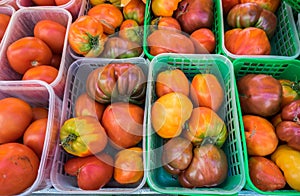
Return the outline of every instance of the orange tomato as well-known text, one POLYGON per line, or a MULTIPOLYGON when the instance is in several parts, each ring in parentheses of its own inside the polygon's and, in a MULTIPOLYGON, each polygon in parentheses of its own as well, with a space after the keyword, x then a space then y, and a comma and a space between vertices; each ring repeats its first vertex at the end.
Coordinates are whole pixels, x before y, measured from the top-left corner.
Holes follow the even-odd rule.
POLYGON ((64 5, 70 2, 72 0, 55 0, 55 3, 57 6, 64 5))
POLYGON ((49 65, 41 65, 29 69, 25 72, 22 78, 22 80, 41 80, 46 82, 49 84, 53 82, 56 78, 58 74, 58 70, 56 68, 49 65))
POLYGON ((207 28, 201 28, 193 32, 192 33, 190 36, 194 44, 196 51, 196 53, 200 54, 204 54, 213 53, 213 52, 215 49, 216 45, 216 41, 214 33, 209 29, 207 28))
POLYGON ((0 12, 0 44, 1 42, 3 37, 5 32, 6 32, 6 30, 10 20, 10 16, 6 14, 1 14, 0 12))
POLYGON ((20 74, 24 74, 26 71, 32 67, 40 65, 46 65, 50 64, 52 56, 52 52, 51 50, 45 42, 40 39, 36 37, 35 37, 27 36, 29 37, 24 37, 17 40, 11 44, 8 47, 6 52, 8 61, 13 70, 20 74))
POLYGON ((36 153, 39 158, 41 158, 43 152, 43 148, 46 134, 48 118, 43 118, 32 122, 27 128, 24 133, 23 138, 23 144, 24 144, 29 147, 36 153))
POLYGON ((48 109, 43 107, 32 107, 32 114, 33 112, 32 122, 39 119, 43 118, 47 118, 48 116, 48 109))
POLYGON ((179 23, 176 18, 170 17, 159 17, 158 24, 157 22, 158 29, 163 29, 174 30, 172 29, 176 30, 181 31, 181 27, 179 23))
POLYGON ((0 114, 0 144, 9 142, 13 142, 20 138, 23 134, 30 123, 31 123, 33 114, 32 113, 32 109, 30 105, 22 99, 13 97, 6 97, 8 98, 1 99, 0 102, 0 109, 1 107, 0 114))
POLYGON ((55 0, 32 0, 33 3, 38 6, 54 6, 55 4, 55 0))

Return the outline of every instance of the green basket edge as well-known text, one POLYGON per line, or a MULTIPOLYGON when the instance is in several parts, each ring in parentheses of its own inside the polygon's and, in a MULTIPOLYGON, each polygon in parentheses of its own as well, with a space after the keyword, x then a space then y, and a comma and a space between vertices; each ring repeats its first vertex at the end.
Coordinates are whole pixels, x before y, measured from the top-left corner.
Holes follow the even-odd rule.
POLYGON ((285 2, 295 10, 298 12, 300 12, 300 1, 298 0, 282 0, 285 2))
MULTIPOLYGON (((253 184, 251 179, 250 178, 248 160, 248 154, 246 148, 247 150, 246 140, 244 132, 244 128, 242 119, 242 115, 238 93, 237 86, 236 87, 236 101, 238 110, 238 120, 240 125, 241 135, 243 145, 244 163, 244 168, 246 179, 245 189, 254 191, 257 193, 264 195, 299 195, 300 193, 296 191, 292 190, 279 190, 271 192, 272 191, 263 191, 259 189, 253 184)), ((300 61, 295 59, 292 59, 283 61, 279 59, 272 59, 268 58, 260 59, 256 59, 241 58, 233 60, 233 64, 235 73, 239 71, 241 67, 240 65, 241 65, 246 62, 255 63, 266 63, 287 64, 285 63, 299 64, 299 69, 300 67, 300 61)))
MULTIPOLYGON (((145 19, 143 31, 144 31, 143 36, 143 50, 146 57, 150 60, 151 60, 155 57, 154 56, 150 54, 148 48, 147 44, 148 30, 148 25, 150 24, 151 18, 151 0, 147 0, 146 2, 145 11, 145 19)), ((221 22, 222 15, 221 17, 222 12, 221 5, 221 1, 219 0, 214 0, 214 1, 216 8, 217 14, 216 12, 214 16, 217 15, 217 18, 213 20, 216 22, 217 22, 213 30, 214 34, 215 34, 216 42, 215 54, 220 54, 220 51, 218 45, 220 37, 219 31, 222 21, 221 22)))
MULTIPOLYGON (((149 140, 147 135, 147 146, 146 158, 147 162, 147 169, 148 173, 146 181, 150 188, 151 189, 157 192, 165 194, 177 194, 179 193, 175 191, 177 190, 172 191, 168 191, 160 188, 156 185, 150 177, 148 164, 150 157, 149 159, 150 154, 148 151, 149 147, 150 149, 149 144, 148 145, 149 140)), ((245 172, 241 172, 241 175, 242 179, 240 182, 239 186, 236 187, 236 190, 230 193, 229 192, 223 193, 225 192, 213 194, 214 193, 198 193, 200 192, 194 193, 189 192, 187 193, 180 193, 180 195, 200 195, 198 194, 205 195, 238 195, 239 192, 244 188, 246 183, 246 179, 245 172)), ((226 56, 219 54, 184 54, 184 56, 188 56, 186 57, 193 56, 207 56, 216 57, 230 63, 232 65, 228 67, 232 74, 232 78, 234 86, 233 85, 234 91, 234 96, 231 98, 236 100, 236 93, 235 84, 236 84, 233 70, 234 70, 232 62, 226 56)), ((164 54, 160 54, 154 57, 151 61, 149 67, 149 73, 152 73, 153 67, 153 62, 159 62, 159 59, 163 59, 167 58, 169 59, 181 57, 183 54, 170 53, 166 53, 164 54)), ((245 161, 242 144, 239 145, 241 145, 238 151, 242 157, 240 161, 242 167, 240 168, 244 168, 245 161)), ((147 95, 147 110, 150 110, 151 102, 151 97, 150 99, 147 95)), ((239 120, 237 123, 238 131, 237 129, 237 134, 242 138, 241 134, 241 130, 239 128, 239 120)), ((147 133, 148 135, 151 128, 152 130, 150 123, 149 125, 149 122, 147 124, 147 133)), ((147 86, 147 92, 148 96, 152 89, 147 86)), ((148 81, 152 81, 151 80, 151 74, 148 74, 148 81)), ((149 121, 149 117, 148 115, 147 120, 149 121)), ((148 82, 149 87, 151 84, 148 82)), ((238 117, 238 112, 237 115, 238 117)))
MULTIPOLYGON (((293 21, 292 12, 292 7, 287 3, 285 1, 290 1, 288 0, 284 0, 280 3, 285 3, 285 5, 284 5, 287 10, 289 17, 289 21, 291 24, 292 32, 291 32, 293 37, 295 38, 294 41, 296 41, 298 47, 297 51, 298 50, 295 55, 290 57, 288 56, 267 55, 247 55, 237 55, 233 54, 226 49, 224 41, 224 35, 225 31, 224 26, 224 18, 223 11, 221 8, 221 15, 220 26, 218 29, 218 33, 220 37, 218 40, 220 42, 216 45, 218 46, 219 54, 221 54, 233 61, 240 58, 242 59, 247 58, 272 58, 288 60, 295 59, 300 56, 300 43, 296 25, 294 19, 293 21), (235 57, 231 57, 230 55, 234 56, 235 57), (298 41, 297 39, 298 37, 298 41)), ((220 1, 221 7, 222 5, 222 1, 220 1)))

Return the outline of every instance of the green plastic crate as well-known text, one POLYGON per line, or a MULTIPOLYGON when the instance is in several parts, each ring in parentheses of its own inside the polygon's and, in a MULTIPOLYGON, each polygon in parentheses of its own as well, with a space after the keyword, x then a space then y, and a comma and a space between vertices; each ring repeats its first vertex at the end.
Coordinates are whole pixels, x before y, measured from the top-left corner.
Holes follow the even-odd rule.
POLYGON ((149 187, 154 190, 163 194, 196 195, 230 195, 237 194, 245 186, 244 162, 241 138, 238 119, 238 116, 234 86, 235 83, 232 64, 229 59, 221 55, 217 54, 203 55, 205 54, 191 54, 187 55, 175 54, 161 54, 154 57, 150 64, 149 69, 147 92, 148 96, 146 102, 147 108, 147 150, 146 158, 148 175, 147 180, 149 187), (170 67, 175 67, 181 69, 186 75, 191 82, 193 76, 199 73, 211 73, 216 76, 224 88, 225 96, 224 104, 217 114, 225 121, 229 134, 227 139, 222 148, 227 155, 228 163, 228 175, 226 180, 221 184, 219 186, 207 188, 197 188, 191 189, 181 187, 177 180, 176 176, 170 175, 162 168, 161 163, 162 146, 165 140, 156 134, 151 125, 151 106, 157 98, 155 92, 155 79, 158 73, 162 70, 169 68, 170 67))
POLYGON ((292 8, 298 12, 300 12, 300 1, 298 0, 282 0, 291 6, 292 8))
MULTIPOLYGON (((284 61, 276 59, 250 59, 242 58, 233 61, 234 69, 236 80, 240 79, 243 76, 250 73, 257 74, 265 74, 272 75, 274 78, 279 79, 299 80, 300 76, 300 60, 288 60, 284 61)), ((300 192, 290 189, 285 189, 273 191, 274 192, 268 191, 262 191, 255 187, 250 178, 248 166, 248 156, 245 136, 239 99, 238 96, 238 91, 236 91, 237 98, 236 99, 238 105, 239 119, 242 133, 241 133, 243 145, 243 151, 245 160, 244 169, 246 177, 246 183, 245 188, 256 192, 260 194, 269 195, 300 195, 300 192)))
MULTIPOLYGON (((147 0, 145 10, 144 30, 143 39, 143 51, 146 57, 151 60, 155 57, 148 52, 150 52, 148 46, 147 42, 147 38, 150 32, 149 31, 151 21, 154 17, 151 10, 151 0, 147 0)), ((216 48, 214 53, 217 54, 219 54, 219 49, 217 46, 218 42, 219 43, 218 39, 220 39, 218 33, 221 26, 221 1, 219 0, 214 0, 214 20, 213 25, 211 30, 212 30, 215 35, 216 43, 216 48)))
POLYGON ((291 7, 287 3, 282 2, 278 8, 275 14, 277 17, 277 25, 276 30, 274 35, 270 41, 271 47, 271 55, 237 55, 230 52, 226 49, 224 41, 224 33, 230 29, 226 22, 226 18, 223 17, 223 13, 221 14, 222 18, 221 25, 218 32, 220 37, 218 45, 220 53, 226 56, 232 60, 239 58, 273 58, 290 59, 294 59, 298 57, 300 53, 300 43, 296 26, 291 7))

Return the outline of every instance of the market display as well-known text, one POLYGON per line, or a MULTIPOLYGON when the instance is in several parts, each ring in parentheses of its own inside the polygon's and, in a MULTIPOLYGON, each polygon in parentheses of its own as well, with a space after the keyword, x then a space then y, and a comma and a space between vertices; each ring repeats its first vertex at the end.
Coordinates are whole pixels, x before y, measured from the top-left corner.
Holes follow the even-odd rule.
POLYGON ((59 194, 150 194, 154 193, 170 195, 242 195, 246 194, 297 195, 300 190, 300 81, 300 54, 299 23, 300 15, 297 3, 286 0, 108 0, 13 0, 9 2, 0 1, 0 182, 0 195, 59 194))

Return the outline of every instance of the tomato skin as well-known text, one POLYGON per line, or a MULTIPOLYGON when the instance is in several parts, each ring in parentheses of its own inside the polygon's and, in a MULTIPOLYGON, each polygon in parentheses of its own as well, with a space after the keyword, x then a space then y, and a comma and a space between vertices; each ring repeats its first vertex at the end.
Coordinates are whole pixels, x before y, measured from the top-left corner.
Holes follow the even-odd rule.
POLYGON ((212 109, 216 112, 218 111, 222 104, 224 100, 224 92, 223 88, 221 84, 215 75, 211 74, 196 74, 193 78, 190 87, 191 87, 190 92, 191 99, 196 106, 201 106, 208 107, 212 109))
POLYGON ((113 176, 116 181, 121 184, 131 184, 139 182, 143 177, 144 176, 143 155, 143 149, 139 147, 133 147, 131 148, 122 150, 117 153, 114 159, 114 169, 113 176))
POLYGON ((136 21, 139 25, 143 25, 144 24, 145 8, 145 4, 141 1, 143 0, 130 0, 130 2, 123 7, 123 14, 125 19, 132 19, 136 21))
POLYGON ((300 83, 298 82, 291 81, 286 79, 279 79, 279 81, 282 87, 282 95, 281 108, 282 108, 286 105, 292 102, 292 101, 300 99, 300 83))
POLYGON ((0 44, 1 42, 3 37, 5 32, 6 32, 6 30, 10 20, 10 16, 6 14, 1 14, 0 12, 0 44))
POLYGON ((42 40, 48 45, 53 53, 57 54, 61 54, 63 51, 64 43, 66 32, 66 27, 59 23, 54 21, 45 19, 46 20, 42 20, 36 23, 34 27, 34 36, 41 39, 42 40))
POLYGON ((71 154, 76 156, 83 157, 91 155, 102 151, 106 146, 108 139, 106 133, 104 129, 100 123, 95 117, 87 116, 81 116, 77 117, 74 117, 66 120, 62 126, 60 130, 60 138, 61 144, 65 151, 71 154))
POLYGON ((36 179, 38 173, 39 163, 39 159, 37 156, 30 148, 23 144, 17 143, 6 143, 0 145, 0 171, 1 175, 0 188, 0 195, 14 195, 22 193, 24 190, 32 185, 36 179), (1 177, 5 175, 5 178, 1 177))
POLYGON ((175 18, 171 17, 159 17, 157 25, 158 29, 163 29, 165 28, 169 30, 174 29, 176 31, 181 31, 181 27, 179 23, 175 18))
POLYGON ((256 3, 263 8, 272 12, 275 13, 281 2, 280 0, 240 0, 240 3, 246 3, 251 2, 256 3))
POLYGON ((39 119, 46 118, 48 117, 48 109, 43 107, 32 107, 32 114, 33 112, 32 122, 39 119))
POLYGON ((119 37, 123 38, 141 45, 143 40, 142 41, 142 36, 143 32, 142 27, 140 27, 136 21, 131 19, 127 19, 123 21, 120 27, 120 31, 117 33, 119 33, 119 37))
POLYGON ((160 72, 157 76, 155 86, 156 95, 159 97, 171 92, 176 92, 181 93, 187 96, 189 96, 189 83, 188 79, 182 70, 178 69, 169 69, 171 70, 167 70, 160 72))
POLYGON ((47 65, 39 65, 41 66, 33 67, 27 70, 24 74, 22 78, 22 80, 41 80, 46 82, 49 84, 51 84, 56 78, 58 74, 58 70, 54 67, 47 65))
POLYGON ((274 126, 267 120, 264 118, 259 116, 251 115, 245 115, 242 117, 243 121, 245 133, 247 148, 248 154, 251 156, 265 156, 270 154, 275 151, 276 148, 278 144, 278 139, 276 135, 274 126))
POLYGON ((37 154, 39 158, 41 158, 43 150, 44 143, 46 134, 48 118, 44 118, 35 121, 30 124, 25 131, 23 137, 23 144, 24 144, 29 147, 37 154))
POLYGON ((222 7, 224 16, 226 16, 231 9, 231 8, 240 3, 239 1, 241 0, 222 0, 222 7))
POLYGON ((72 0, 55 0, 55 3, 57 6, 64 5, 70 2, 72 0))
POLYGON ((51 50, 45 42, 38 38, 28 36, 30 37, 24 37, 19 39, 14 42, 8 47, 6 52, 8 61, 10 65, 16 72, 20 74, 24 74, 28 69, 32 67, 41 65, 50 64, 52 56, 52 52, 51 50))
POLYGON ((103 27, 101 23, 97 20, 94 18, 90 16, 85 15, 79 17, 71 24, 68 35, 68 39, 71 49, 76 53, 82 55, 86 57, 96 57, 100 55, 104 49, 104 45, 106 40, 106 37, 103 32, 103 27))
POLYGON ((61 61, 62 55, 60 54, 53 54, 50 64, 52 66, 58 69, 60 68, 61 61))
POLYGON ((210 29, 206 28, 201 28, 197 30, 193 32, 192 31, 191 37, 195 47, 196 51, 196 53, 200 54, 204 54, 213 53, 214 49, 215 51, 216 43, 215 36, 213 32, 210 29))
POLYGON ((55 4, 55 0, 32 0, 33 3, 38 6, 54 6, 55 4))
POLYGON ((115 33, 115 29, 120 26, 123 21, 123 15, 119 8, 111 4, 105 3, 103 4, 99 4, 93 7, 88 11, 87 15, 90 16, 94 17, 96 19, 101 23, 103 27, 103 31, 107 34, 111 34, 115 33))
POLYGON ((104 111, 101 122, 106 131, 107 134, 110 139, 110 143, 113 147, 117 149, 128 148, 136 145, 142 140, 143 136, 143 127, 144 109, 137 105, 123 102, 116 102, 108 105, 104 111))
POLYGON ((15 141, 22 136, 25 131, 27 127, 31 122, 33 116, 31 106, 26 102, 21 99, 12 97, 6 97, 8 98, 1 99, 0 102, 0 109, 1 107, 0 114, 0 144, 3 143, 11 142, 15 141))
POLYGON ((153 12, 155 16, 172 16, 174 11, 177 9, 178 5, 178 3, 182 0, 153 0, 151 4, 151 9, 153 12))

